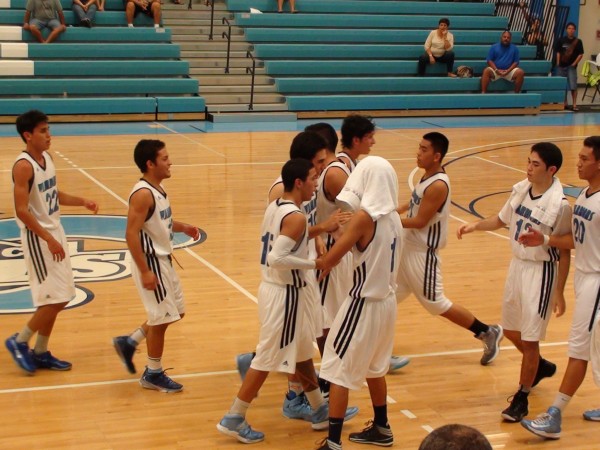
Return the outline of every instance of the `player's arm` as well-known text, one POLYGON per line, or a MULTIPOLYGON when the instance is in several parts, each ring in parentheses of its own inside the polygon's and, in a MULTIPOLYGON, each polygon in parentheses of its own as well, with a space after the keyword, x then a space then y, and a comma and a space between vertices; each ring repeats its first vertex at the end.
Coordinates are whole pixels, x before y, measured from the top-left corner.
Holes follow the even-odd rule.
POLYGON ((439 210, 447 199, 449 191, 448 186, 445 182, 439 180, 434 182, 425 190, 418 213, 415 217, 405 218, 401 218, 403 228, 408 228, 419 229, 425 227, 439 210))
POLYGON ((95 214, 98 212, 99 206, 95 201, 76 196, 71 195, 59 190, 58 193, 59 204, 67 206, 83 206, 87 209, 91 211, 95 214))
POLYGON ((557 284, 554 295, 554 310, 558 318, 563 315, 566 309, 566 304, 564 294, 564 290, 570 267, 571 259, 571 253, 569 249, 559 249, 559 256, 557 284))
POLYGON ((462 239, 462 235, 470 233, 474 231, 494 231, 507 225, 502 221, 498 215, 495 215, 479 221, 463 224, 459 227, 457 231, 457 235, 458 239, 462 239))
POLYGON ((183 222, 173 221, 173 232, 181 232, 194 239, 198 239, 200 233, 198 228, 192 225, 183 222))
POLYGON ((365 211, 359 210, 351 219, 345 231, 326 255, 316 260, 316 268, 323 271, 322 277, 326 275, 342 258, 366 233, 372 234, 374 225, 372 219, 365 211))
POLYGON ((32 164, 25 160, 19 160, 13 167, 12 175, 14 184, 14 200, 16 216, 24 223, 27 228, 46 242, 55 260, 62 261, 66 256, 65 251, 61 244, 51 235, 49 231, 42 227, 39 222, 29 210, 29 201, 30 183, 33 179, 34 174, 32 164))
POLYGON ((271 203, 282 196, 284 192, 284 187, 283 182, 279 182, 273 186, 269 192, 268 199, 268 203, 270 204, 271 203))
POLYGON ((575 248, 573 236, 571 232, 563 235, 543 235, 542 232, 536 229, 529 229, 527 233, 522 233, 519 237, 519 242, 524 245, 530 247, 543 245, 544 244, 561 249, 573 249, 575 248))
POLYGON ((150 269, 147 263, 146 258, 141 245, 140 232, 150 211, 154 206, 154 198, 149 189, 141 189, 132 194, 129 200, 129 205, 126 229, 125 235, 128 248, 134 262, 140 271, 142 280, 143 287, 148 290, 154 290, 157 286, 157 280, 156 276, 150 269))
POLYGON ((306 228, 306 219, 304 215, 299 213, 293 213, 287 215, 282 221, 280 234, 274 242, 271 250, 267 256, 267 261, 270 267, 277 269, 302 269, 306 270, 315 268, 315 261, 301 258, 294 255, 293 250, 296 246, 299 240, 303 239, 306 228))
POLYGON ((411 203, 407 202, 403 204, 402 204, 398 207, 396 211, 401 215, 405 213, 405 212, 409 210, 410 204, 411 203))

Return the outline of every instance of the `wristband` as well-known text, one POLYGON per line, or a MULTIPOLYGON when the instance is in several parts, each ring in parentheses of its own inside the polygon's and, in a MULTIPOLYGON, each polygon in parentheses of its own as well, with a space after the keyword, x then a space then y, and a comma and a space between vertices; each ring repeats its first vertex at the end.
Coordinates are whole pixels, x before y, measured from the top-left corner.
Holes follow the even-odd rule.
POLYGON ((543 245, 549 245, 550 236, 548 235, 544 235, 543 238, 543 245))

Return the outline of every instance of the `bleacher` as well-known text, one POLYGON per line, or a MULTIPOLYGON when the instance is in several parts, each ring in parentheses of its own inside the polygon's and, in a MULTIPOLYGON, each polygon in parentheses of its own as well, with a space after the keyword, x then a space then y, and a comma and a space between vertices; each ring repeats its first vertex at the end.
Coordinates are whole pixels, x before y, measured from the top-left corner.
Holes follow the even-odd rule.
POLYGON ((512 42, 520 47, 521 67, 526 73, 522 94, 515 94, 511 83, 501 80, 490 85, 488 94, 480 94, 480 76, 486 65, 486 56, 491 45, 498 41, 508 22, 507 18, 494 16, 494 3, 379 0, 298 0, 296 6, 299 12, 295 14, 276 14, 277 3, 271 0, 226 0, 227 8, 235 14, 235 24, 243 28, 247 39, 252 45, 254 56, 264 64, 266 74, 274 78, 278 91, 285 96, 289 110, 298 112, 299 117, 342 116, 350 110, 367 111, 373 115, 431 115, 442 110, 454 114, 534 114, 543 109, 563 109, 565 78, 548 78, 552 63, 535 59, 535 47, 521 45, 522 32, 513 32, 512 42), (455 40, 455 69, 463 64, 474 68, 475 78, 448 78, 443 64, 428 65, 426 77, 417 77, 417 59, 424 52, 423 45, 430 31, 436 28, 441 17, 448 17, 455 40), (250 14, 249 6, 260 10, 264 14, 250 14))
POLYGON ((52 116, 52 121, 204 119, 205 101, 198 94, 198 82, 189 77, 189 63, 181 60, 179 45, 171 43, 171 31, 167 28, 154 29, 151 18, 141 14, 134 19, 135 28, 127 28, 122 0, 106 0, 105 11, 96 13, 96 26, 92 28, 79 27, 71 10, 71 0, 61 0, 68 29, 53 44, 38 44, 30 33, 22 29, 26 0, 0 0, 0 122, 12 122, 15 116, 33 108, 40 109, 52 116))

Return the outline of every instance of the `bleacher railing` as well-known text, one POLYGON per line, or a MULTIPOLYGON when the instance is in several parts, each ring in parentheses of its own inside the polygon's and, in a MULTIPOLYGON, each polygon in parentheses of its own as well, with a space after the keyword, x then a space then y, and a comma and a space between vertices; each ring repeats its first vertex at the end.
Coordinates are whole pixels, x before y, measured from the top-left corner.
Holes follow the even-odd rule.
POLYGON ((543 59, 554 62, 554 45, 564 34, 570 7, 558 5, 556 0, 484 0, 485 3, 495 3, 495 15, 509 18, 508 27, 509 31, 523 31, 523 45, 535 45, 539 48, 536 54, 536 59, 543 59))

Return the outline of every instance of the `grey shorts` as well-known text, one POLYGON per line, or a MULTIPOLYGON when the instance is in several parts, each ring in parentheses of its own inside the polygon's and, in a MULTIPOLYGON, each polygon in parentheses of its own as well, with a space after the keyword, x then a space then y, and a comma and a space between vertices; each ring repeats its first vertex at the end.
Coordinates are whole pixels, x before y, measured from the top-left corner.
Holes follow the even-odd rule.
POLYGON ((556 76, 562 76, 567 78, 567 87, 566 85, 567 90, 577 90, 577 67, 570 66, 564 67, 556 66, 556 76))
POLYGON ((42 30, 47 27, 53 30, 61 26, 60 20, 56 19, 51 19, 47 21, 38 20, 38 19, 33 18, 29 21, 30 26, 34 26, 41 31, 42 30))

